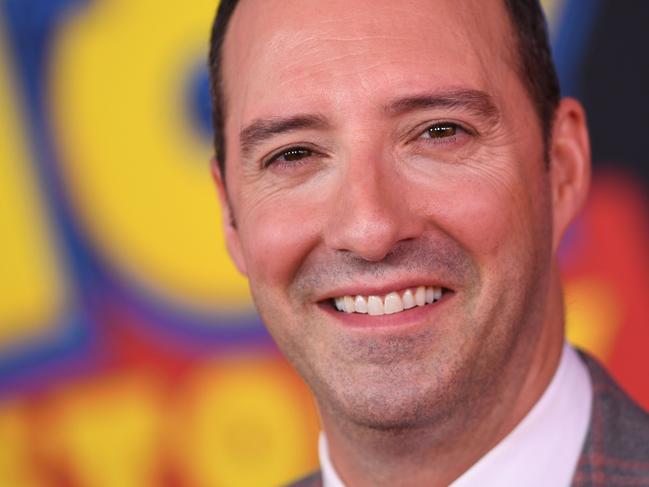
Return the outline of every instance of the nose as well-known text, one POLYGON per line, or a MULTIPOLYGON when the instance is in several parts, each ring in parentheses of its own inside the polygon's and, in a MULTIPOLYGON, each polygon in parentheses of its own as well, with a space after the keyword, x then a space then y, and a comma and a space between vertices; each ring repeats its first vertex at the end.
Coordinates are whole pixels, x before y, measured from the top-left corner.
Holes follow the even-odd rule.
POLYGON ((408 185, 387 162, 371 163, 365 164, 350 164, 341 176, 332 206, 335 210, 330 213, 325 232, 325 241, 328 247, 335 250, 349 252, 367 261, 379 261, 385 259, 397 243, 418 237, 423 230, 424 222, 410 204, 414 195, 408 193, 408 185))

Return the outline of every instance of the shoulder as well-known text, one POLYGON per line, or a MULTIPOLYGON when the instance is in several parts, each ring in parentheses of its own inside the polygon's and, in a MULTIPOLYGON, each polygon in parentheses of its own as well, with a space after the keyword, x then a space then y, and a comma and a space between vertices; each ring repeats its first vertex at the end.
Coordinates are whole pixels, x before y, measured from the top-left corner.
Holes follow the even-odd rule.
POLYGON ((285 487, 322 487, 322 479, 320 471, 317 471, 307 476, 288 485, 285 487))
POLYGON ((649 414, 634 402, 614 381, 597 360, 583 352, 579 353, 589 371, 593 387, 593 398, 590 425, 578 467, 574 485, 591 485, 595 479, 605 480, 605 485, 622 485, 615 480, 643 480, 648 483, 636 483, 632 485, 649 485, 649 414))
POLYGON ((580 351, 581 357, 589 370, 593 386, 593 407, 590 430, 592 440, 605 441, 615 452, 640 453, 649 461, 649 414, 633 401, 616 383, 600 364, 592 357, 580 351), (599 437, 600 433, 607 437, 599 437))

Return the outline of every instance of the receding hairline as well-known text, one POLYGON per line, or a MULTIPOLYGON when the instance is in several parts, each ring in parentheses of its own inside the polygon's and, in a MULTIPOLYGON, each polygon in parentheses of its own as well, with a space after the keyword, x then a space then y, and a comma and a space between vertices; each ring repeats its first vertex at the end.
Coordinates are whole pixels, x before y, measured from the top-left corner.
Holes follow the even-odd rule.
MULTIPOLYGON (((541 32, 538 28, 538 11, 535 11, 535 5, 540 6, 536 0, 499 0, 503 12, 506 17, 498 16, 499 19, 508 19, 503 23, 504 27, 497 30, 501 45, 500 57, 512 70, 522 84, 526 95, 531 102, 537 114, 536 121, 541 127, 546 145, 549 139, 549 126, 558 102, 558 82, 556 88, 556 100, 551 99, 553 94, 552 75, 556 79, 556 74, 550 57, 550 66, 542 62, 546 61, 538 51, 532 57, 522 50, 530 41, 530 37, 539 36, 541 32), (538 83, 530 76, 529 69, 530 62, 548 77, 538 83), (521 21, 521 10, 530 15, 521 21), (522 8, 516 2, 526 3, 522 8), (553 71, 547 73, 549 67, 553 71), (528 8, 531 12, 524 10, 528 8)), ((221 134, 215 134, 217 138, 221 136, 222 144, 216 144, 217 152, 220 147, 222 157, 218 157, 221 170, 225 171, 225 135, 224 130, 227 118, 227 88, 223 74, 227 52, 226 45, 232 42, 232 35, 227 35, 232 29, 233 24, 237 23, 239 16, 236 11, 243 0, 226 0, 231 9, 227 18, 221 44, 217 46, 220 50, 219 64, 217 73, 220 77, 218 85, 213 82, 213 88, 220 90, 221 112, 222 118, 218 120, 221 124, 221 134)), ((547 30, 545 30, 544 44, 540 43, 541 49, 547 45, 547 30)), ((211 62, 210 69, 214 67, 211 62)), ((543 13, 541 8, 541 18, 543 13)))

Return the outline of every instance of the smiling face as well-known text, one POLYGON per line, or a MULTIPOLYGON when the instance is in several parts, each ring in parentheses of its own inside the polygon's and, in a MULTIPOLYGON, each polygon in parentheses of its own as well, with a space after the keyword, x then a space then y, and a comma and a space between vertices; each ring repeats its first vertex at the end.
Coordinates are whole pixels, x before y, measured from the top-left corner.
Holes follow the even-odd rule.
POLYGON ((408 0, 388 1, 242 0, 232 19, 224 47, 224 91, 226 102, 226 189, 235 227, 226 228, 229 248, 240 269, 249 277, 252 294, 263 320, 285 354, 312 387, 324 416, 336 414, 355 423, 381 428, 412 426, 445 417, 521 378, 548 319, 547 305, 554 246, 550 181, 538 117, 514 67, 511 27, 501 1, 408 0))

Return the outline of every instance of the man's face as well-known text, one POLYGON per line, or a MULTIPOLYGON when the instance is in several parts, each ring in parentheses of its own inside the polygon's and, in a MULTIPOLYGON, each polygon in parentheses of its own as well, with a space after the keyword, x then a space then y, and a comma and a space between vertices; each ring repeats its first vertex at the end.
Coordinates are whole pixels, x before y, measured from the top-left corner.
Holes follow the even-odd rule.
POLYGON ((231 22, 224 50, 227 149, 226 186, 236 227, 228 230, 229 247, 238 265, 249 277, 252 294, 262 317, 280 347, 311 386, 322 409, 363 424, 381 427, 408 426, 440 417, 498 387, 515 355, 529 352, 542 326, 553 248, 551 200, 540 125, 529 98, 514 68, 515 50, 508 18, 501 0, 458 2, 454 0, 328 0, 242 0, 231 22), (417 288, 442 288, 441 300, 417 306, 417 288), (334 300, 346 297, 362 311, 365 303, 372 313, 338 311, 334 300))

